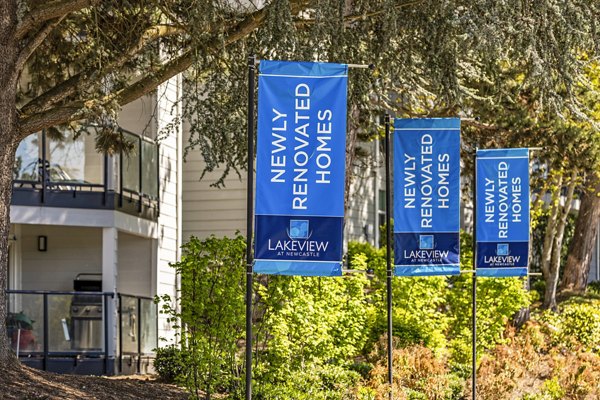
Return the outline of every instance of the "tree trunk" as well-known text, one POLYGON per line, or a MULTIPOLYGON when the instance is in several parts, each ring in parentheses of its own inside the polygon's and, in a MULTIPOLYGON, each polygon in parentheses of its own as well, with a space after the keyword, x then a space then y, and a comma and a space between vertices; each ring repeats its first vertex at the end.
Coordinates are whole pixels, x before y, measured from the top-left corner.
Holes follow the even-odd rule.
POLYGON ((577 179, 577 170, 572 170, 566 197, 560 215, 552 242, 551 260, 549 273, 546 280, 546 284, 543 307, 549 309, 556 310, 557 306, 556 299, 556 295, 560 271, 561 254, 564 235, 569 213, 570 213, 577 179))
POLYGON ((359 124, 358 120, 359 116, 359 112, 358 107, 350 105, 350 116, 348 119, 348 125, 346 143, 346 152, 345 163, 346 167, 344 207, 345 213, 349 212, 350 189, 354 179, 354 162, 356 158, 356 147, 358 135, 359 124))
POLYGON ((544 240, 542 250, 541 263, 541 267, 544 278, 548 283, 550 272, 553 239, 556 232, 556 228, 560 206, 560 189, 562 185, 563 178, 561 174, 558 178, 558 182, 552 192, 552 198, 549 206, 550 210, 548 215, 547 224, 544 236, 544 240))
POLYGON ((576 223, 574 236, 570 246, 566 265, 564 271, 560 289, 562 291, 582 292, 586 289, 594 247, 598 231, 598 224, 600 220, 600 179, 597 175, 593 174, 593 179, 594 189, 590 191, 585 191, 582 196, 579 213, 576 223))
POLYGON ((17 131, 16 96, 16 67, 18 55, 18 49, 15 37, 15 33, 17 25, 17 9, 16 0, 2 0, 0 4, 0 368, 12 368, 17 362, 8 342, 6 325, 7 309, 6 295, 8 263, 8 240, 10 224, 10 206, 12 194, 12 174, 16 150, 19 140, 17 131))

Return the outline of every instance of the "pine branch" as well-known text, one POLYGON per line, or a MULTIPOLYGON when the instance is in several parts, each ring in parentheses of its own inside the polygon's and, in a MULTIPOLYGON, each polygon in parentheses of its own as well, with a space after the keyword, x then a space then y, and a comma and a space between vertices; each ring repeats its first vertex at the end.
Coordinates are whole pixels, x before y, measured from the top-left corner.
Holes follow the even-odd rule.
MULTIPOLYGON (((349 23, 370 19, 377 16, 378 16, 391 11, 388 9, 380 9, 380 10, 358 14, 350 14, 343 17, 344 22, 349 23)), ((420 0, 415 0, 404 3, 399 4, 393 7, 394 10, 398 10, 402 8, 413 6, 423 2, 420 0)), ((309 25, 317 22, 313 19, 308 19, 301 18, 294 21, 297 26, 309 25)))
MULTIPOLYGON (((194 59, 194 50, 189 50, 165 64, 159 70, 140 79, 124 89, 106 96, 100 100, 90 102, 76 101, 63 107, 56 107, 32 114, 24 112, 36 109, 32 106, 26 105, 23 109, 20 117, 19 134, 23 137, 47 127, 67 123, 81 118, 86 108, 92 109, 95 105, 107 104, 116 100, 121 106, 135 100, 157 88, 162 83, 184 71, 191 66, 194 59)), ((264 23, 268 12, 269 6, 250 14, 232 29, 223 42, 213 41, 203 50, 210 52, 215 51, 223 44, 227 46, 244 38, 264 23)), ((51 96, 46 96, 56 99, 60 97, 65 98, 65 90, 73 94, 78 85, 70 80, 63 82, 64 86, 51 96)), ((293 9, 297 9, 306 5, 306 0, 293 0, 290 5, 293 9)), ((83 83, 81 76, 78 83, 83 83)))
POLYGON ((25 104, 20 110, 21 115, 25 117, 37 113, 45 111, 50 107, 67 98, 76 94, 77 90, 82 88, 91 82, 97 81, 109 73, 116 71, 124 65, 133 57, 144 49, 148 45, 158 39, 183 33, 182 29, 166 25, 158 25, 147 29, 140 37, 139 40, 122 53, 120 57, 107 65, 104 69, 93 71, 91 74, 87 71, 78 73, 25 104))
POLYGON ((44 25, 25 45, 21 50, 18 57, 16 68, 19 74, 23 70, 24 66, 27 61, 35 51, 43 42, 47 37, 54 29, 64 18, 63 16, 47 21, 44 25))
POLYGON ((15 36, 17 40, 21 40, 31 31, 37 26, 47 21, 57 18, 61 18, 72 12, 78 11, 85 8, 98 4, 101 0, 61 0, 45 4, 39 5, 34 8, 26 15, 24 17, 18 26, 15 36))

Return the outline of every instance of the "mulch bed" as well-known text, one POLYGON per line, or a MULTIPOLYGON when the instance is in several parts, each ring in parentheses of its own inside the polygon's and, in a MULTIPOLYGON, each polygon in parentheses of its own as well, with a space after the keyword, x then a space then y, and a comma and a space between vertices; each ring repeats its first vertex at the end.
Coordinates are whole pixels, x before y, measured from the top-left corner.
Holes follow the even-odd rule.
POLYGON ((122 377, 112 378, 91 376, 69 375, 55 374, 26 367, 21 365, 14 368, 9 368, 0 365, 0 399, 25 399, 29 400, 70 399, 124 400, 133 399, 188 400, 188 395, 184 389, 176 386, 159 382, 150 377, 122 377))

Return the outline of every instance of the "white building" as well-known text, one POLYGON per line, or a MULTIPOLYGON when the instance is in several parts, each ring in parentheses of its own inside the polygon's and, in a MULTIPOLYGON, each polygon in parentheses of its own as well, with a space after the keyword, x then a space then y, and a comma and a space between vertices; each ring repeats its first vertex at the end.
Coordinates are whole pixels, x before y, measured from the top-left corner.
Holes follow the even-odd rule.
POLYGON ((62 141, 53 140, 45 131, 32 135, 22 142, 18 150, 14 176, 9 254, 8 334, 23 363, 56 372, 106 374, 145 371, 160 337, 173 341, 174 333, 151 299, 156 295, 168 294, 174 297, 177 283, 175 274, 169 263, 178 259, 182 230, 182 131, 155 143, 157 132, 174 119, 171 100, 176 99, 180 89, 179 77, 159 87, 156 95, 145 97, 125 107, 120 114, 119 124, 123 129, 122 135, 135 147, 131 154, 103 155, 95 151, 93 127, 87 128, 90 133, 62 141))

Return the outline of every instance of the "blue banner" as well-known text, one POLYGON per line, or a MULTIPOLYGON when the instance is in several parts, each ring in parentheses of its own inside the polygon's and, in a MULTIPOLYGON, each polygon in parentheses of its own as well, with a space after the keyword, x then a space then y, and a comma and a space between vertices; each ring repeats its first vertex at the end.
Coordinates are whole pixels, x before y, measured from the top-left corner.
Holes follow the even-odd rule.
POLYGON ((460 249, 460 118, 434 118, 432 119, 396 119, 394 137, 394 268, 396 276, 414 276, 455 275, 460 273, 459 257, 460 249))
POLYGON ((492 277, 518 277, 527 275, 530 230, 529 221, 529 150, 524 148, 511 149, 478 150, 476 157, 476 242, 476 258, 477 276, 492 277))
POLYGON ((261 61, 259 66, 258 107, 257 176, 255 222, 256 230, 254 272, 270 274, 316 276, 341 276, 341 271, 344 206, 347 83, 347 65, 322 63, 272 61, 261 61))

